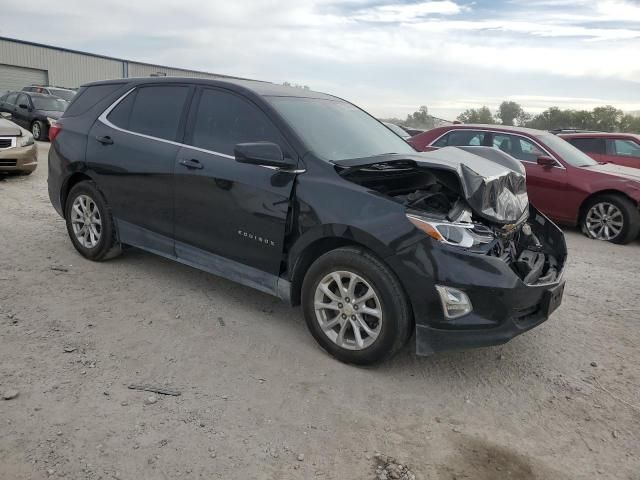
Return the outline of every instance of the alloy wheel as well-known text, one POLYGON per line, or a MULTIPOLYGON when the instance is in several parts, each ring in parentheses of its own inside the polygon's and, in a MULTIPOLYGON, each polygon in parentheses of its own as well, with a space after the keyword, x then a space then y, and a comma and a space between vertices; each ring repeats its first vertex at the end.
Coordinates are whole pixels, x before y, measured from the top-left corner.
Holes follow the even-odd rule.
POLYGON ((79 244, 86 248, 93 248, 99 243, 102 232, 102 219, 97 205, 93 199, 86 195, 79 195, 74 200, 71 211, 71 223, 75 237, 79 244))
POLYGON ((589 209, 585 218, 585 226, 590 236, 596 239, 608 241, 612 240, 620 234, 624 226, 624 218, 620 209, 612 203, 606 202, 601 202, 594 205, 589 209))
POLYGON ((370 284, 360 276, 350 271, 334 271, 325 276, 317 285, 314 298, 314 306, 316 319, 323 333, 333 342, 340 347, 350 350, 362 350, 373 344, 379 336, 383 320, 382 306, 378 295, 370 284))
POLYGON ((41 133, 41 129, 39 123, 37 122, 35 122, 32 127, 32 132, 33 136, 36 140, 40 140, 41 133))

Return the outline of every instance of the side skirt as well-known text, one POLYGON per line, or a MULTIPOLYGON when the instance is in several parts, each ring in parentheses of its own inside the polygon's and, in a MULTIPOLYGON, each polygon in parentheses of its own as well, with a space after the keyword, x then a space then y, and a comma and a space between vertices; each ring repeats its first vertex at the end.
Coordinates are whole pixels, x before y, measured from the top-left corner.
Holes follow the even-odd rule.
POLYGON ((156 233, 125 221, 115 219, 121 243, 141 249, 235 282, 277 297, 288 302, 290 301, 290 282, 280 277, 249 266, 203 250, 156 233))

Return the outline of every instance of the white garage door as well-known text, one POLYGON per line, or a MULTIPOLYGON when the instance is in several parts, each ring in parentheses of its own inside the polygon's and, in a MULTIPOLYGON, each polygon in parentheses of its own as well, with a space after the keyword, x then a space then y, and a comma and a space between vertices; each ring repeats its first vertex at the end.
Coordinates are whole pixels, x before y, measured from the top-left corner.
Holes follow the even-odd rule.
POLYGON ((48 76, 47 71, 15 66, 0 64, 0 93, 9 90, 20 90, 25 86, 35 84, 48 85, 48 76))

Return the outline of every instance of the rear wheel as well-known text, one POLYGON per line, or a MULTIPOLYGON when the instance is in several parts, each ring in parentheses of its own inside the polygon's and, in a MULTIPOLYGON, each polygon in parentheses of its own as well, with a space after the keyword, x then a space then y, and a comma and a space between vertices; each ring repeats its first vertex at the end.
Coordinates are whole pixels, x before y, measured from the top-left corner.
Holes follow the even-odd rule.
POLYGON ((640 228, 640 213, 637 206, 627 198, 620 195, 610 194, 604 194, 596 197, 588 202, 584 210, 581 226, 584 233, 591 238, 621 244, 626 244, 637 238, 640 228))
POLYGON ((68 233, 74 246, 84 257, 96 261, 100 261, 115 257, 121 252, 120 245, 117 241, 115 227, 110 210, 104 198, 93 182, 89 181, 84 181, 73 186, 67 198, 65 212, 65 216, 68 233))
POLYGON ((364 365, 378 362, 395 354, 404 346, 410 334, 411 314, 406 296, 398 280, 388 267, 367 251, 352 247, 343 247, 324 254, 311 265, 304 279, 302 289, 302 302, 306 323, 313 336, 326 351, 343 362, 364 365))

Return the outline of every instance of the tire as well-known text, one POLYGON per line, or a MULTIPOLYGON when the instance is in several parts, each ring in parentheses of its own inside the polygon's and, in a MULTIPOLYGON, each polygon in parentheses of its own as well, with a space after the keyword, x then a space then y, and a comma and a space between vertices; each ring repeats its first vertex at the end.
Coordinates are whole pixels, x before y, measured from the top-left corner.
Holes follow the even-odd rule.
POLYGON ((584 234, 590 238, 607 241, 618 244, 627 244, 637 238, 640 231, 640 213, 637 206, 630 200, 622 195, 610 194, 603 194, 589 200, 583 210, 581 221, 581 228, 584 234))
POLYGON ((42 141, 46 139, 46 128, 43 123, 39 120, 37 120, 32 123, 31 128, 31 132, 34 138, 34 140, 38 141, 42 141))
POLYGON ((86 258, 95 261, 101 261, 116 257, 122 252, 117 237, 115 226, 111 212, 103 196, 92 181, 83 181, 73 186, 68 195, 65 204, 65 219, 69 236, 76 250, 86 258), (92 228, 86 229, 88 218, 92 223, 92 228), (86 216, 81 214, 89 212, 86 216))
POLYGON ((412 319, 411 309, 403 289, 394 273, 376 257, 367 251, 357 247, 343 247, 324 254, 313 263, 307 272, 302 284, 302 303, 305 320, 310 332, 323 349, 342 362, 360 365, 370 365, 389 358, 398 352, 406 343, 411 333, 412 319), (366 297, 370 290, 374 296, 366 301, 356 302, 348 295, 353 295, 355 300, 366 297), (340 279, 343 289, 342 294, 336 295, 339 289, 335 274, 340 279), (332 307, 316 310, 316 301, 332 307), (350 278, 354 280, 354 289, 349 292, 350 278), (360 344, 357 338, 354 325, 359 329, 360 344), (378 312, 379 316, 364 313, 365 308, 369 312, 378 312), (361 327, 363 321, 371 335, 361 327), (327 288, 332 297, 325 293, 327 288))

